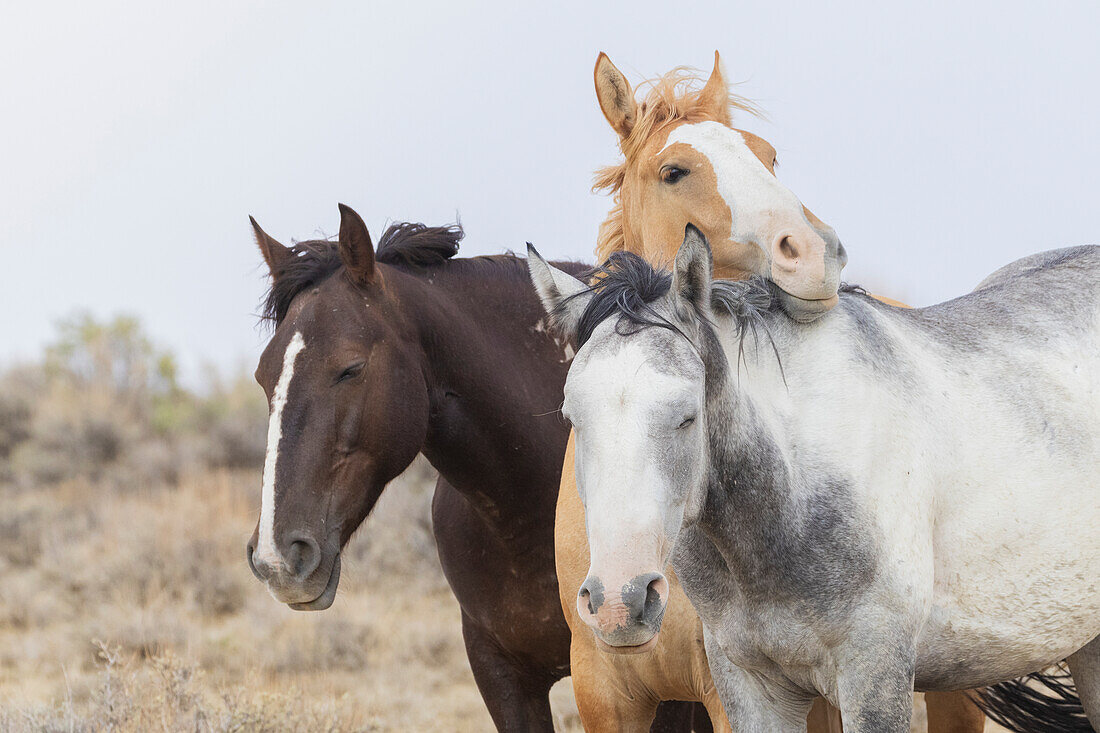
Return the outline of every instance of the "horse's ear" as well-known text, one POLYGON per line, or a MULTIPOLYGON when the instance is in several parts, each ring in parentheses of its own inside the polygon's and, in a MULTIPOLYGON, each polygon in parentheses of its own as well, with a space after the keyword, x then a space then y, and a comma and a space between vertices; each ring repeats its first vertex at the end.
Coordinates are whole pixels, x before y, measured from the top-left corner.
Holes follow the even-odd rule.
POLYGON ((679 298, 695 307, 699 311, 704 313, 709 312, 710 293, 713 274, 712 253, 706 238, 699 229, 690 223, 686 226, 684 239, 675 259, 672 286, 672 290, 679 298))
POLYGON ((373 279, 375 270, 375 251, 367 227, 359 215, 351 208, 342 203, 338 205, 341 215, 338 246, 341 259, 353 280, 362 284, 370 283, 373 279))
POLYGON ((728 126, 733 123, 730 114, 729 89, 724 77, 719 53, 716 49, 714 56, 714 65, 710 76, 699 97, 699 103, 702 108, 708 111, 714 119, 728 126))
POLYGON ((626 78, 614 65, 604 52, 600 52, 594 70, 595 87, 600 107, 605 117, 613 129, 624 139, 629 135, 636 122, 637 106, 632 88, 626 78))
POLYGON ((550 317, 552 325, 563 333, 571 337, 576 335, 578 325, 586 307, 592 296, 590 289, 584 282, 552 266, 546 262, 532 245, 528 243, 528 267, 532 281, 545 309, 550 317))
POLYGON ((269 269, 269 273, 273 279, 277 279, 284 264, 294 257, 291 249, 286 247, 265 233, 253 217, 249 216, 250 221, 254 231, 254 236, 269 269))

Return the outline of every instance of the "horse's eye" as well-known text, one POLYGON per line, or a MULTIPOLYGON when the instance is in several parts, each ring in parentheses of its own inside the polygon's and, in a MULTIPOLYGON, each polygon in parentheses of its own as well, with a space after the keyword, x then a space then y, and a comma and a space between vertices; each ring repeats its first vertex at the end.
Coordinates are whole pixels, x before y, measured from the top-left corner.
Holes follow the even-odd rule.
POLYGON ((689 171, 685 169, 674 166, 667 166, 661 169, 661 177, 664 182, 670 184, 674 184, 681 180, 684 177, 688 175, 689 171))
POLYGON ((344 382, 357 376, 362 370, 365 364, 364 362, 360 362, 349 366, 342 371, 336 380, 336 383, 344 382))
POLYGON ((685 419, 684 419, 677 429, 683 429, 691 425, 695 422, 695 417, 690 417, 685 419))

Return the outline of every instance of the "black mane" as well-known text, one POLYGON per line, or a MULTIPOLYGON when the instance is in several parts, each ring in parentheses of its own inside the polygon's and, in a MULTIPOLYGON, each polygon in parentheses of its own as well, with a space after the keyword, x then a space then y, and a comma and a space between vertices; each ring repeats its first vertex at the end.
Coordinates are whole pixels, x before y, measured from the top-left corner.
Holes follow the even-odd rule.
POLYGON ((413 268, 421 268, 440 264, 453 257, 458 253, 459 245, 465 234, 460 224, 430 227, 420 223, 398 222, 389 226, 383 234, 379 242, 376 253, 376 261, 393 265, 403 265, 413 268))
MULTIPOLYGON (((617 331, 624 335, 648 327, 666 328, 686 336, 674 321, 654 308, 652 304, 669 293, 673 277, 670 272, 656 269, 640 256, 630 252, 621 251, 614 253, 601 265, 588 274, 597 280, 589 289, 573 296, 592 295, 578 323, 576 336, 578 348, 588 340, 597 326, 611 316, 618 316, 617 331)), ((741 333, 759 323, 764 314, 777 305, 777 299, 773 297, 773 285, 761 277, 755 276, 744 281, 714 280, 711 286, 711 308, 716 311, 725 311, 736 320, 741 333)), ((710 314, 698 313, 697 318, 709 324, 710 314)))
MULTIPOLYGON (((344 266, 339 254, 337 242, 328 240, 310 240, 296 243, 291 249, 291 255, 274 275, 273 282, 264 299, 261 318, 278 324, 284 319, 294 298, 303 291, 320 283, 344 266)), ((382 235, 375 253, 376 262, 413 269, 419 269, 441 264, 452 258, 457 254, 464 231, 459 224, 431 227, 420 223, 396 222, 388 227, 382 235)))

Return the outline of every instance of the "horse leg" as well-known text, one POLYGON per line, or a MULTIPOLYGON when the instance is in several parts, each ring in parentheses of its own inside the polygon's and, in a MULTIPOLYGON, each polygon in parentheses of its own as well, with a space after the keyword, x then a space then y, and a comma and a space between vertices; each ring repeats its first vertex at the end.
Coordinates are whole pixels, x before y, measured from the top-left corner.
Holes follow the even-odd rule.
POLYGON ((462 631, 468 658, 475 681, 492 719, 498 731, 540 731, 544 733, 553 733, 554 729, 549 699, 549 691, 554 681, 544 674, 533 673, 520 667, 510 656, 503 652, 495 640, 463 611, 462 618, 462 631))
POLYGON ((704 626, 704 644, 714 683, 726 711, 731 729, 740 733, 801 733, 807 730, 807 718, 814 698, 799 691, 781 689, 769 684, 765 690, 765 682, 758 677, 734 665, 708 630, 704 626))
POLYGON ((1100 635, 1066 659, 1086 716, 1095 729, 1100 730, 1100 635))
MULTIPOLYGON (((931 692, 925 694, 928 733, 982 733, 985 726, 985 716, 965 692, 931 692)), ((811 733, 842 733, 843 729, 840 712, 822 698, 817 698, 807 720, 807 730, 811 733)))
POLYGON ((927 715, 927 733, 982 733, 985 726, 985 716, 973 702, 966 692, 927 692, 925 696, 927 715))
POLYGON ((882 654, 880 649, 869 650, 866 656, 840 668, 837 680, 837 690, 845 732, 850 733, 909 733, 911 726, 913 699, 914 667, 912 653, 897 655, 882 654), (870 653, 877 653, 876 657, 870 659, 870 653))
POLYGON ((709 694, 705 694, 703 701, 695 705, 692 730, 696 733, 732 733, 726 714, 716 689, 711 685, 709 694))
MULTIPOLYGON (((796 693, 790 696, 789 703, 791 719, 789 723, 791 730, 806 731, 810 733, 843 733, 840 712, 822 698, 814 698, 796 693), (800 721, 798 715, 802 716, 800 721)), ((759 683, 752 679, 735 682, 733 678, 747 675, 730 662, 716 643, 710 640, 710 635, 704 629, 704 638, 716 688, 724 700, 740 695, 736 688, 739 684, 759 690, 759 683)), ((739 712, 745 719, 757 715, 761 716, 758 722, 761 730, 771 730, 766 722, 770 713, 750 710, 749 701, 743 701, 740 707, 747 708, 739 712)), ((743 720, 732 726, 734 730, 757 730, 743 720)))

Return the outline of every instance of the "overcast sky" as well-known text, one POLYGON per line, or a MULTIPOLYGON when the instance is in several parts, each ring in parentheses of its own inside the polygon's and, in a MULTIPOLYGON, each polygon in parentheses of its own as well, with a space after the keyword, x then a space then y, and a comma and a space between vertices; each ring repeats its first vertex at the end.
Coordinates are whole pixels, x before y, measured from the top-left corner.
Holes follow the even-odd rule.
POLYGON ((1100 241, 1097 194, 1100 165, 1100 6, 1096 3, 973 2, 919 3, 904 11, 897 3, 716 2, 540 3, 367 3, 103 2, 8 4, 0 28, 0 313, 0 364, 36 355, 58 319, 83 307, 102 317, 124 312, 139 316, 155 339, 178 353, 191 380, 202 362, 251 367, 266 337, 254 320, 266 276, 248 224, 249 213, 280 241, 333 234, 338 230, 337 201, 356 207, 377 237, 387 220, 450 221, 458 211, 468 232, 463 254, 493 253, 532 241, 547 255, 590 259, 597 227, 611 203, 589 189, 593 169, 617 159, 616 138, 598 111, 591 68, 601 49, 635 82, 681 64, 709 68, 714 48, 722 52, 728 75, 765 108, 773 121, 738 120, 779 149, 779 176, 815 213, 837 229, 851 257, 844 278, 920 306, 965 293, 997 266, 1035 250, 1100 241))

